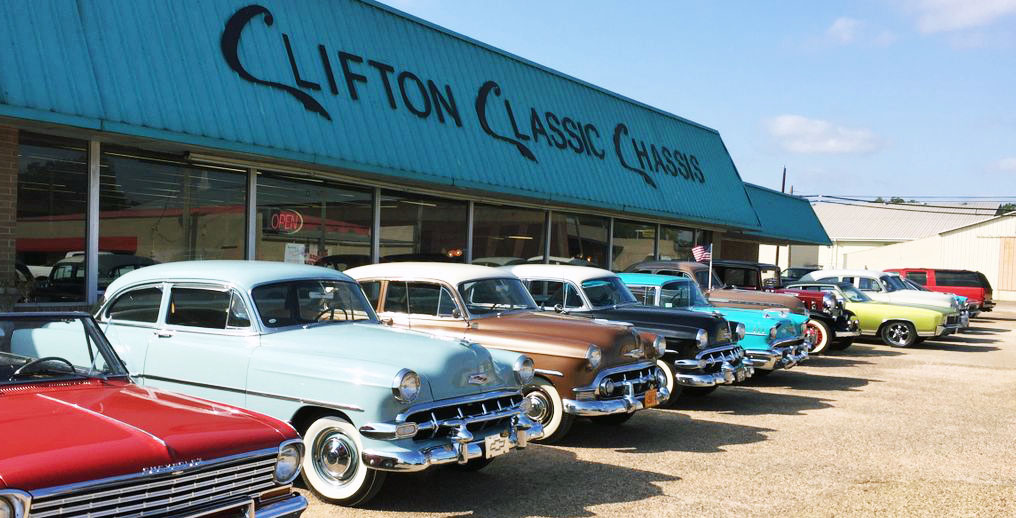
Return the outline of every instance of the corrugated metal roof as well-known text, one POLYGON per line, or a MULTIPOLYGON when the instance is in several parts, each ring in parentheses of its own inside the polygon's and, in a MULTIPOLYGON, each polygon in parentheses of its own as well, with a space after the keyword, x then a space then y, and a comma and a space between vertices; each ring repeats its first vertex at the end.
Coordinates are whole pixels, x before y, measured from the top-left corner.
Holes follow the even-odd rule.
MULTIPOLYGON (((835 241, 907 241, 932 235, 946 230, 979 222, 992 218, 999 204, 972 202, 965 204, 951 204, 956 208, 919 207, 894 204, 879 205, 875 204, 848 204, 818 201, 812 204, 814 210, 829 236, 835 241)), ((947 205, 941 202, 933 205, 947 205)))
POLYGON ((637 214, 750 229, 761 228, 718 132, 625 98, 374 3, 355 0, 263 0, 257 7, 244 0, 205 2, 142 0, 127 2, 16 0, 0 4, 0 116, 24 118, 378 174, 392 178, 446 185, 637 214), (634 148, 645 144, 645 160, 662 167, 641 166, 644 175, 623 166, 639 163, 634 148), (483 130, 478 107, 484 107, 490 132, 483 130), (224 33, 230 19, 235 22, 232 40, 224 33), (236 49, 234 67, 226 61, 231 47, 236 49), (483 85, 496 82, 483 103, 483 85), (676 151, 686 158, 679 168, 676 151))
POLYGON ((750 233, 782 242, 791 242, 797 244, 807 244, 828 245, 832 244, 822 224, 816 217, 809 200, 745 182, 745 189, 762 225, 761 231, 750 233))

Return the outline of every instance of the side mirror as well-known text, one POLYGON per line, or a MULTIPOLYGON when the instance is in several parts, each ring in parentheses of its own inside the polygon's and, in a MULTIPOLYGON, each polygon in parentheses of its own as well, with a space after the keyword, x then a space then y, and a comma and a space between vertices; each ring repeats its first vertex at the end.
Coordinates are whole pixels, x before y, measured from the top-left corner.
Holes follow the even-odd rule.
POLYGON ((394 322, 393 318, 389 317, 390 318, 382 318, 380 321, 381 324, 387 326, 393 326, 394 322))
POLYGON ((553 306, 553 310, 558 313, 565 313, 565 311, 564 307, 560 304, 556 304, 553 306))

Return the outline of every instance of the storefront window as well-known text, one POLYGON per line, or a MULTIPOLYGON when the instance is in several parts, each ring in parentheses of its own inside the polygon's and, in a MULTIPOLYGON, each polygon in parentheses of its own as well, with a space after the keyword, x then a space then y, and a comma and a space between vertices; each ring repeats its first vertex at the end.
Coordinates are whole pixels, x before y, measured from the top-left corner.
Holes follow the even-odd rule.
POLYGON ((85 302, 85 256, 87 197, 87 143, 21 132, 19 137, 15 253, 16 273, 18 278, 19 302, 85 302))
POLYGON ((654 258, 655 236, 656 226, 652 224, 615 220, 614 224, 613 247, 614 255, 612 265, 613 271, 622 271, 636 263, 654 258))
POLYGON ((571 264, 575 264, 605 268, 607 263, 607 251, 609 239, 609 218, 553 212, 551 220, 552 228, 550 250, 551 258, 569 258, 571 264))
POLYGON ((696 245, 695 240, 696 231, 692 229, 678 227, 662 226, 661 231, 660 249, 659 254, 661 260, 677 260, 688 261, 693 260, 691 249, 696 245))
POLYGON ((381 218, 380 253, 382 262, 399 261, 444 261, 459 262, 464 260, 466 242, 468 206, 466 202, 411 194, 383 191, 381 199, 381 218))
POLYGON ((319 180, 303 179, 277 173, 261 173, 257 181, 257 238, 256 259, 314 264, 341 270, 370 263, 371 242, 370 235, 373 210, 371 192, 351 189, 319 180))
POLYGON ((107 285, 118 275, 150 264, 186 260, 213 259, 243 259, 245 239, 246 173, 238 170, 194 166, 167 156, 161 157, 136 150, 103 146, 100 168, 99 281, 100 289, 107 285))
MULTIPOLYGON (((472 258, 474 264, 493 266, 520 264, 527 262, 543 262, 545 211, 539 210, 476 204, 474 208, 474 224, 472 258)), ((565 257, 554 259, 569 259, 565 257)))

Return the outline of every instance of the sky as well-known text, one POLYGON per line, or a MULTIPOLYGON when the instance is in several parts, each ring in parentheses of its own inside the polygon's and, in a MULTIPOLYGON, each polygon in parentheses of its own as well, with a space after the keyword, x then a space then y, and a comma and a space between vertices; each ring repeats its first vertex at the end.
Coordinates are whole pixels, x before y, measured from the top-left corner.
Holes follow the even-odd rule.
POLYGON ((799 194, 882 196, 1016 196, 1016 0, 965 0, 743 1, 467 0, 382 0, 397 9, 591 83, 718 130, 744 180, 779 189, 783 167, 787 169, 787 189, 799 194))

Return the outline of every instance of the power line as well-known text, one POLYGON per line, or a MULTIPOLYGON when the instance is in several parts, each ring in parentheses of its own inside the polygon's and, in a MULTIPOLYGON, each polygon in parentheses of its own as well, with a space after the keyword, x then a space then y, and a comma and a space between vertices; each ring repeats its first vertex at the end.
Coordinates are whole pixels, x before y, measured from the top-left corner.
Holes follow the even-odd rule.
MULTIPOLYGON (((823 199, 822 203, 835 204, 856 207, 862 207, 885 210, 892 210, 909 212, 914 213, 923 213, 947 215, 982 216, 986 218, 994 217, 994 211, 990 214, 974 214, 967 212, 956 212, 914 209, 895 206, 900 204, 888 204, 884 205, 879 203, 875 206, 868 206, 838 201, 824 201, 823 199)), ((980 209, 986 211, 993 211, 990 208, 980 209)))
POLYGON ((989 211, 997 209, 988 207, 961 207, 949 205, 931 205, 924 203, 894 202, 887 202, 868 200, 850 197, 825 195, 819 197, 818 201, 822 201, 827 198, 838 200, 858 202, 877 205, 890 205, 914 207, 929 208, 941 208, 953 210, 982 211, 989 211))

